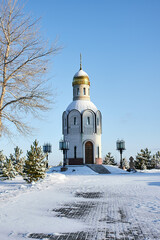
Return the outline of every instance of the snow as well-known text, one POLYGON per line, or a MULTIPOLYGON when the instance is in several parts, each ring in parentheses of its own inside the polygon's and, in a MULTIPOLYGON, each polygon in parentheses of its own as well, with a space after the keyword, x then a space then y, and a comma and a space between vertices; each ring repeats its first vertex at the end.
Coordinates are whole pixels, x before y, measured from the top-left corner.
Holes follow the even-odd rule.
POLYGON ((149 170, 137 170, 138 172, 147 173, 159 173, 160 171, 160 169, 151 169, 149 170))
MULTIPOLYGON (((95 172, 88 167, 86 166, 80 165, 82 166, 73 166, 69 165, 71 166, 65 166, 69 169, 62 174, 69 175, 96 175, 99 174, 95 172)), ((49 170, 49 172, 60 172, 61 167, 59 165, 58 167, 54 167, 49 170)))
MULTIPOLYGON (((123 209, 127 217, 127 221, 131 222, 133 226, 141 226, 143 231, 145 231, 149 236, 154 228, 154 235, 157 231, 157 240, 159 235, 160 223, 160 170, 151 170, 148 172, 145 171, 132 174, 126 172, 114 166, 107 166, 108 170, 112 172, 112 174, 101 175, 94 172, 86 166, 70 166, 66 172, 60 173, 60 167, 55 167, 50 169, 45 179, 33 184, 27 184, 21 177, 17 177, 13 180, 8 180, 0 183, 0 239, 5 240, 10 239, 15 240, 26 239, 29 234, 34 233, 59 234, 67 232, 71 232, 84 231, 88 228, 96 229, 101 226, 101 222, 92 221, 84 222, 79 219, 75 219, 62 217, 57 217, 53 209, 64 206, 64 205, 69 203, 73 204, 85 200, 82 198, 76 198, 74 194, 84 192, 103 192, 106 194, 102 201, 106 203, 108 214, 110 214, 118 219, 118 213, 116 213, 116 209, 123 209)), ((122 225, 113 223, 114 224, 108 223, 110 229, 117 231, 117 237, 123 225, 128 224, 124 222, 122 225)), ((106 212, 100 212, 98 207, 94 216, 102 215, 106 212)), ((102 204, 99 199, 97 201, 102 204)), ((149 239, 153 238, 145 238, 149 239)))
MULTIPOLYGON (((59 187, 62 183, 64 184, 69 180, 62 174, 55 173, 53 174, 48 174, 45 180, 34 184, 27 184, 19 177, 12 181, 1 182, 0 184, 2 191, 1 190, 0 200, 1 204, 0 209, 0 217, 1 221, 0 226, 0 239, 16 239, 22 239, 22 235, 27 236, 28 233, 37 232, 41 232, 43 228, 43 233, 52 233, 54 230, 54 233, 62 231, 62 225, 64 231, 73 231, 80 228, 82 224, 77 223, 75 220, 69 220, 67 228, 65 225, 65 221, 63 218, 59 219, 55 219, 52 209, 56 207, 59 202, 64 203, 64 193, 59 192, 59 187)), ((66 199, 70 202, 72 198, 66 194, 66 199)))
POLYGON ((89 109, 96 113, 98 110, 97 108, 91 101, 87 100, 76 100, 72 102, 71 103, 67 108, 66 111, 68 114, 71 110, 75 109, 79 111, 81 114, 84 110, 89 109))
POLYGON ((105 167, 111 172, 109 173, 116 174, 127 174, 130 173, 126 171, 121 169, 116 166, 110 165, 102 165, 105 167))
POLYGON ((89 78, 88 74, 84 71, 83 70, 79 70, 74 76, 74 78, 77 77, 85 76, 89 78))
MULTIPOLYGON (((70 166, 65 166, 69 169, 65 172, 63 173, 66 175, 94 175, 99 174, 95 172, 88 167, 86 166, 81 165, 77 166, 73 166, 69 165, 70 166)), ((126 171, 121 169, 117 166, 109 165, 103 165, 104 167, 108 169, 111 174, 130 174, 130 173, 126 171)), ((60 171, 61 167, 59 165, 58 167, 54 167, 49 170, 50 174, 52 172, 62 172, 60 171)))

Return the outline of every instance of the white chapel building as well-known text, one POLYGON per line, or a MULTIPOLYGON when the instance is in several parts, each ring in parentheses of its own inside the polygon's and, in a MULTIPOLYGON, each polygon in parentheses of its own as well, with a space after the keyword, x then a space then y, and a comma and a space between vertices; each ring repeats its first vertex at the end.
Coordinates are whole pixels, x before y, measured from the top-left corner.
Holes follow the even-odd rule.
POLYGON ((67 152, 67 164, 70 165, 95 164, 102 164, 101 149, 102 118, 101 113, 97 108, 90 100, 90 82, 88 74, 82 70, 82 65, 80 62, 80 70, 74 75, 72 84, 73 88, 73 101, 69 105, 63 113, 62 120, 62 129, 64 140, 69 142, 69 149, 67 152))

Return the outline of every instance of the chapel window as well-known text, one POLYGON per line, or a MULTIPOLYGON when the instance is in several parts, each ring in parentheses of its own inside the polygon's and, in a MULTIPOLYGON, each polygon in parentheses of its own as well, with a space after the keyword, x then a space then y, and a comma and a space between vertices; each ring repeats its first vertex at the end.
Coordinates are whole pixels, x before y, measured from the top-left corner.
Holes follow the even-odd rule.
POLYGON ((83 94, 86 95, 86 88, 83 88, 83 94))
POLYGON ((97 148, 97 153, 99 159, 99 145, 97 148))
POLYGON ((74 125, 78 124, 77 123, 77 119, 78 118, 74 117, 74 125))
POLYGON ((79 88, 77 88, 77 95, 79 95, 80 91, 79 92, 79 88))
POLYGON ((74 146, 74 158, 77 158, 77 148, 78 147, 74 146))
POLYGON ((87 125, 90 125, 90 117, 87 117, 87 125))

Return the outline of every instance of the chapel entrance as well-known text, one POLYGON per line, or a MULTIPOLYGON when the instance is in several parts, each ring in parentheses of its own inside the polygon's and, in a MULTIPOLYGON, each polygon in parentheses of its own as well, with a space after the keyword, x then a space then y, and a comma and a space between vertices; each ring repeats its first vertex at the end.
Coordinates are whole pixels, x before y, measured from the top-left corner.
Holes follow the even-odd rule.
POLYGON ((92 142, 88 141, 87 143, 86 141, 85 148, 85 164, 93 164, 94 163, 93 160, 93 146, 92 142))

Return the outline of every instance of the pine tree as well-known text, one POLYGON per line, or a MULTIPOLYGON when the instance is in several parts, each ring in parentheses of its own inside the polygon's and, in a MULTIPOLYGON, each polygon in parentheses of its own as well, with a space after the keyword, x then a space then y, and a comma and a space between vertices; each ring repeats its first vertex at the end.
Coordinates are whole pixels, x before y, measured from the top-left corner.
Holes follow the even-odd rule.
POLYGON ((5 156, 4 156, 2 151, 0 151, 0 176, 3 180, 15 178, 16 174, 16 171, 13 164, 12 156, 11 154, 9 158, 8 158, 5 156))
POLYGON ((108 152, 108 154, 106 154, 105 161, 104 159, 103 164, 108 165, 116 165, 115 161, 113 156, 111 156, 111 152, 108 152))
POLYGON ((153 155, 151 159, 151 166, 152 168, 156 168, 157 164, 157 162, 156 155, 153 155))
POLYGON ((15 170, 11 156, 8 158, 7 157, 3 167, 3 177, 6 179, 11 179, 15 178, 16 174, 16 170, 15 170))
POLYGON ((153 155, 151 162, 152 167, 155 168, 160 168, 160 151, 157 151, 159 152, 155 152, 157 153, 153 155))
POLYGON ((151 167, 151 151, 148 150, 148 148, 147 148, 143 150, 142 148, 139 154, 138 152, 136 157, 135 164, 135 168, 138 169, 144 170, 145 169, 150 169, 151 167))
POLYGON ((160 168, 160 152, 159 150, 156 154, 156 167, 160 168))
POLYGON ((18 174, 22 175, 23 173, 25 158, 26 157, 21 157, 21 156, 23 153, 21 149, 17 146, 14 150, 14 152, 15 150, 14 155, 10 155, 10 156, 12 159, 15 169, 17 173, 18 174))
POLYGON ((0 178, 4 177, 3 176, 3 169, 5 164, 6 158, 7 157, 3 155, 3 151, 0 151, 0 178))
POLYGON ((35 182, 39 180, 39 179, 43 179, 45 177, 46 165, 45 156, 43 153, 42 148, 38 146, 38 142, 36 139, 31 147, 30 151, 27 151, 27 158, 25 161, 24 170, 24 174, 23 178, 29 183, 35 182))

